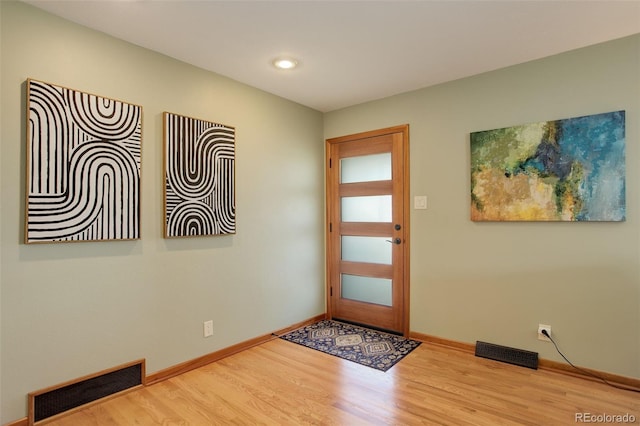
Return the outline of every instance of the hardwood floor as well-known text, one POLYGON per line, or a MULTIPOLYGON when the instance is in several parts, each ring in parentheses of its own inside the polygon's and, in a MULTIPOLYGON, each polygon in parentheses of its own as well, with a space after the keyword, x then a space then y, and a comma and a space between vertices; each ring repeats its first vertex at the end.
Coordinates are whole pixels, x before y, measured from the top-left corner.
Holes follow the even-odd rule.
POLYGON ((56 426, 115 425, 368 425, 564 425, 576 423, 576 412, 588 415, 634 415, 636 424, 640 423, 640 398, 638 393, 616 389, 600 383, 543 370, 533 370, 475 357, 469 353, 434 344, 424 343, 386 373, 328 355, 280 339, 276 339, 184 374, 89 407, 47 424, 56 426))

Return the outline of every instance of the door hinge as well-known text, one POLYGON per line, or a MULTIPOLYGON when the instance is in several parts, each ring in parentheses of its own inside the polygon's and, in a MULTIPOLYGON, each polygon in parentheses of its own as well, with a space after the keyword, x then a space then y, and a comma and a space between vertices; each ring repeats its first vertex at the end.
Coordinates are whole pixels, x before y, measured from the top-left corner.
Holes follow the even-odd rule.
POLYGON ((330 287, 330 297, 334 296, 333 295, 333 289, 334 288, 330 287))
POLYGON ((329 158, 329 168, 332 168, 332 160, 333 159, 329 158))
POLYGON ((329 232, 332 232, 332 223, 329 223, 329 232))

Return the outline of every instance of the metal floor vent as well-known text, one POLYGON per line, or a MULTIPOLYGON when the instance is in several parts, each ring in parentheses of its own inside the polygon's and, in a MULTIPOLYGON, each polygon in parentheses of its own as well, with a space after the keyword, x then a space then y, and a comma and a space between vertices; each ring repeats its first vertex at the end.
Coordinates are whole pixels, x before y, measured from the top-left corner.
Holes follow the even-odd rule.
POLYGON ((533 369, 538 369, 538 353, 534 352, 502 346, 484 342, 476 341, 475 356, 499 361, 516 365, 533 369))
POLYGON ((69 382, 38 391, 29 393, 29 415, 28 419, 30 425, 97 400, 142 385, 145 373, 144 360, 140 360, 69 382))

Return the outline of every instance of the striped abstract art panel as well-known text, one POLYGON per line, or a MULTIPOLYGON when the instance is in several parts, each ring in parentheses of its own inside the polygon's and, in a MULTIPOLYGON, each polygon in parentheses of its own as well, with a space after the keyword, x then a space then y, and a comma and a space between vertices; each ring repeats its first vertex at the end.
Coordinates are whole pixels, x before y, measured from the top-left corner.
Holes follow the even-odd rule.
POLYGON ((26 207, 25 243, 78 241, 125 240, 138 239, 140 231, 140 182, 142 107, 30 79, 27 83, 28 97, 26 207))
POLYGON ((165 112, 164 116, 165 184, 165 238, 234 234, 236 229, 235 220, 235 128, 165 112))

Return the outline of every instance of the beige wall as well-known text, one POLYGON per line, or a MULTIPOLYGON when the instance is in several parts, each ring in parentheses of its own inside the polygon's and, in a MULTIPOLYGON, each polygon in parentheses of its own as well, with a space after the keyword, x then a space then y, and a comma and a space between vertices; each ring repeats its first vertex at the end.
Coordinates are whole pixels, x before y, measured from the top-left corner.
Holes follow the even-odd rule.
POLYGON ((428 210, 411 210, 411 330, 448 339, 471 343, 479 340, 538 352, 542 358, 562 361, 550 343, 536 340, 538 323, 549 324, 560 347, 575 364, 640 379, 640 241, 639 200, 640 162, 638 117, 640 113, 640 35, 615 41, 421 90, 325 114, 325 138, 406 123, 410 124, 410 167, 411 195, 428 195, 428 210), (622 223, 479 223, 470 221, 470 171, 469 132, 527 123, 593 114, 626 109, 626 185, 627 221, 622 223))
POLYGON ((1 290, 1 423, 26 416, 26 393, 138 358, 146 358, 148 374, 306 319, 324 312, 323 220, 323 163, 322 114, 316 111, 57 18, 24 4, 2 1, 1 6, 2 113, 1 118, 1 290), (33 245, 22 245, 24 205, 25 79, 32 78, 141 105, 143 109, 142 224, 140 241, 33 245), (166 240, 162 238, 162 111, 168 111, 230 125, 236 127, 236 161, 237 235, 231 236, 166 240), (214 337, 202 338, 203 320, 214 321, 214 337))

